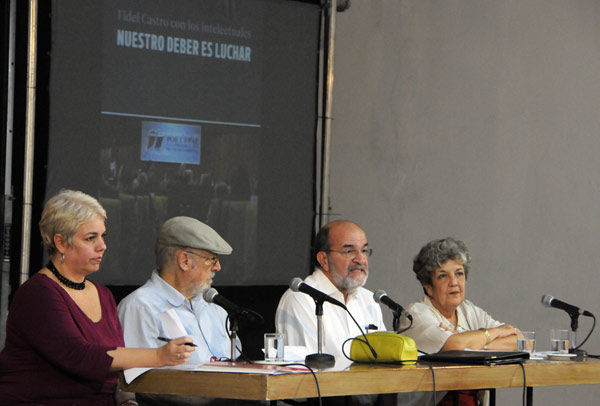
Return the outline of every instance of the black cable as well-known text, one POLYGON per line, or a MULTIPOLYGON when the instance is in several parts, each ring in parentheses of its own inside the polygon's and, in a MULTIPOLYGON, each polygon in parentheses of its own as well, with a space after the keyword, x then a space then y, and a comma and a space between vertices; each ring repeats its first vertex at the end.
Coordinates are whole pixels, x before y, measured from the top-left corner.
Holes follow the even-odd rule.
MULTIPOLYGON (((243 358, 243 360, 249 363, 253 363, 252 362, 244 353, 241 348, 236 345, 236 349, 239 353, 240 355, 239 357, 243 358)), ((229 323, 229 315, 227 315, 225 322, 225 327, 226 333, 229 339, 231 339, 231 334, 229 328, 227 327, 229 323)), ((231 360, 228 358, 224 358, 226 359, 218 359, 221 361, 226 361, 228 360, 232 362, 235 362, 235 360, 231 360)))
MULTIPOLYGON (((345 306, 344 308, 347 312, 358 328, 364 338, 364 340, 357 338, 359 337, 350 338, 346 340, 342 343, 342 352, 345 357, 349 360, 355 362, 361 362, 352 359, 346 354, 344 350, 344 346, 348 341, 353 340, 358 340, 366 344, 370 350, 376 360, 378 358, 377 354, 375 350, 369 342, 366 334, 363 329, 357 321, 349 310, 345 306)), ((401 334, 403 332, 407 330, 412 326, 413 322, 412 318, 409 318, 410 322, 406 328, 396 332, 397 334, 401 334)), ((409 362, 416 362, 416 360, 404 361, 398 361, 402 363, 409 362)))
POLYGON ((435 379, 435 375, 433 367, 430 365, 428 365, 429 368, 431 372, 432 377, 432 381, 433 399, 433 406, 436 406, 437 404, 436 388, 435 379))
MULTIPOLYGON (((523 362, 518 362, 522 370, 523 375, 522 396, 522 400, 523 406, 526 406, 527 400, 526 374, 524 364, 523 362)), ((435 379, 435 374, 432 365, 429 364, 427 365, 431 372, 432 376, 433 406, 437 406, 437 399, 435 379)), ((419 350, 419 351, 427 355, 427 353, 423 352, 419 350)), ((591 356, 594 357, 600 357, 600 356, 591 356)))
MULTIPOLYGON (((230 324, 229 321, 229 313, 226 317, 225 322, 225 327, 226 333, 229 339, 231 340, 231 334, 230 330, 228 326, 230 324)), ((237 343, 236 346, 236 351, 237 349, 240 353, 240 356, 244 358, 245 360, 249 360, 237 346, 237 343)), ((228 360, 232 362, 236 362, 235 361, 234 359, 224 358, 226 359, 219 359, 221 362, 221 360, 226 361, 228 360)))
MULTIPOLYGON (((368 346, 372 353, 375 359, 377 358, 377 354, 375 350, 371 345, 369 342, 367 337, 359 323, 356 320, 349 310, 345 307, 344 308, 350 316, 359 329, 361 333, 365 340, 365 344, 368 346)), ((343 350, 343 346, 347 340, 342 344, 342 352, 343 350)), ((346 357, 349 359, 351 358, 346 357)))
POLYGON ((592 333, 595 327, 596 323, 596 319, 594 315, 590 313, 590 314, 593 319, 593 324, 587 336, 586 337, 574 350, 577 350, 588 340, 592 333))
POLYGON ((312 368, 305 364, 301 363, 293 363, 289 364, 286 364, 282 366, 291 366, 295 365, 302 366, 306 367, 311 373, 314 379, 316 386, 319 404, 321 406, 322 406, 322 401, 319 384, 316 374, 312 368))
POLYGON ((236 345, 236 349, 240 354, 239 358, 240 357, 244 359, 243 360, 249 363, 253 363, 252 362, 244 353, 241 348, 236 345))
MULTIPOLYGON (((278 366, 302 366, 308 369, 312 375, 315 381, 317 392, 319 403, 320 406, 322 406, 322 400, 321 396, 319 383, 315 373, 313 369, 307 365, 303 363, 290 363, 286 364, 278 364, 278 366)), ((236 344, 236 350, 239 350, 240 355, 247 363, 260 365, 253 361, 248 358, 243 352, 236 344)), ((227 327, 229 320, 229 314, 226 318, 225 323, 226 331, 229 338, 231 339, 231 335, 229 330, 227 327)), ((236 360, 229 360, 233 362, 236 360)))
POLYGON ((344 348, 346 343, 355 339, 362 342, 366 344, 367 343, 363 340, 355 337, 351 338, 349 338, 345 340, 342 344, 342 349, 341 347, 342 353, 349 361, 355 362, 355 360, 354 360, 347 355, 344 348))
POLYGON ((410 322, 408 326, 406 328, 396 331, 397 334, 400 334, 406 331, 411 328, 413 323, 413 319, 411 318, 409 318, 410 322))
POLYGON ((520 365, 522 370, 523 376, 523 387, 522 402, 523 406, 526 406, 527 396, 526 397, 527 392, 526 385, 526 374, 524 364, 523 362, 519 362, 518 364, 520 365))
MULTIPOLYGON (((284 364, 276 364, 276 366, 286 367, 295 366, 301 366, 307 368, 313 376, 316 386, 319 404, 321 406, 322 406, 322 399, 320 391, 320 388, 317 376, 313 369, 309 366, 303 363, 286 363, 284 364)), ((264 365, 261 363, 257 363, 253 361, 249 361, 247 362, 251 364, 264 365)))

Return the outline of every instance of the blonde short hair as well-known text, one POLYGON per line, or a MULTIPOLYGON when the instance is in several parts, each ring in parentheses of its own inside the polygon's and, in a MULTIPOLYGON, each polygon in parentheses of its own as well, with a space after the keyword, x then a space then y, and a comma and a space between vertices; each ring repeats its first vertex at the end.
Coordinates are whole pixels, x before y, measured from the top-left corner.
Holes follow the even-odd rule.
POLYGON ((65 238, 68 245, 72 245, 73 237, 82 224, 99 216, 106 220, 107 216, 105 210, 96 199, 82 192, 64 189, 57 194, 49 199, 45 205, 39 225, 40 231, 44 245, 49 255, 53 255, 58 251, 54 242, 54 235, 60 234, 65 238))

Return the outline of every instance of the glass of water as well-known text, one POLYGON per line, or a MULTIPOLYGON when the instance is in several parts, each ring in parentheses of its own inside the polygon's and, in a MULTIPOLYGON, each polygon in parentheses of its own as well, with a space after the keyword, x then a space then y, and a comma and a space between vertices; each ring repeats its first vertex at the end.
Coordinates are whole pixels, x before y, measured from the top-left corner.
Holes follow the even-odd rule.
POLYGON ((521 331, 521 335, 517 336, 517 350, 526 352, 531 353, 535 352, 536 339, 535 338, 535 332, 529 331, 521 331))
POLYGON ((274 362, 284 362, 284 337, 282 333, 264 333, 264 343, 265 361, 274 362))
POLYGON ((569 353, 569 330, 563 329, 551 329, 550 332, 551 347, 551 351, 561 353, 569 353))

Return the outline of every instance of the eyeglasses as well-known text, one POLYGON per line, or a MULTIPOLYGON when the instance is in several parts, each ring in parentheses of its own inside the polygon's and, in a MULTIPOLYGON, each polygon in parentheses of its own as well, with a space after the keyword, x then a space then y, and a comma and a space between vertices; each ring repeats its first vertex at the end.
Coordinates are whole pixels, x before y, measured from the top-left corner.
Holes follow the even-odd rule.
POLYGON ((212 266, 216 265, 217 262, 219 262, 219 258, 218 256, 210 257, 190 251, 186 251, 188 250, 184 251, 189 254, 195 255, 199 257, 203 258, 208 261, 211 262, 212 266))
POLYGON ((367 257, 370 257, 374 251, 370 248, 364 248, 360 250, 355 249, 335 250, 326 250, 326 252, 334 252, 342 254, 346 256, 346 258, 351 259, 358 257, 359 253, 367 257))

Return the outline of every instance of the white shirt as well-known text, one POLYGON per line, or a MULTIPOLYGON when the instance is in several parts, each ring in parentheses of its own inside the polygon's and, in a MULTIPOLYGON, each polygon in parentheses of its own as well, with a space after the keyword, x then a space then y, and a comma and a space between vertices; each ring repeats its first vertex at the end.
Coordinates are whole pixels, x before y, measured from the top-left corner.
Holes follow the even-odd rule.
MULTIPOLYGON (((227 334, 227 328, 225 324, 227 314, 225 310, 216 304, 207 303, 200 294, 189 300, 159 276, 157 272, 153 271, 151 278, 141 287, 137 289, 121 301, 118 306, 119 318, 123 328, 126 347, 157 348, 166 344, 156 338, 167 336, 159 317, 161 313, 174 308, 188 335, 198 347, 193 352, 187 363, 191 365, 205 363, 209 361, 211 357, 222 358, 230 358, 231 352, 231 342, 227 334)), ((237 348, 242 348, 238 337, 237 348)))
MULTIPOLYGON (((457 326, 455 326, 435 308, 428 296, 424 296, 421 301, 410 304, 407 310, 413 317, 413 326, 402 334, 406 335, 414 339, 419 350, 428 353, 432 353, 439 352, 447 340, 453 333, 439 327, 441 322, 450 329, 458 331, 458 333, 475 330, 482 328, 495 328, 503 324, 494 319, 482 309, 474 305, 471 301, 465 300, 456 308, 457 318, 457 326)), ((407 321, 403 320, 401 328, 406 327, 407 321)))
MULTIPOLYGON (((315 303, 311 296, 288 289, 281 298, 277 310, 275 319, 277 332, 284 333, 285 344, 295 346, 306 346, 309 352, 314 353, 318 352, 317 335, 317 321, 315 313, 315 303)), ((323 353, 334 355, 336 358, 343 357, 342 345, 345 340, 351 337, 356 337, 362 333, 346 311, 338 306, 325 302, 323 306, 322 324, 323 328, 323 353)), ((348 296, 346 307, 363 329, 372 324, 376 326, 378 331, 386 331, 380 307, 374 300, 372 292, 360 286, 356 291, 348 296)), ((314 273, 305 279, 305 283, 344 303, 344 296, 319 268, 314 273)), ((351 343, 347 342, 344 348, 345 353, 349 356, 351 343)))
MULTIPOLYGON (((439 327, 441 322, 450 329, 461 333, 482 328, 493 328, 502 325, 483 310, 466 299, 457 308, 457 326, 455 326, 434 307, 428 296, 424 296, 420 301, 410 304, 406 310, 413 316, 413 324, 410 329, 402 333, 414 339, 419 350, 428 353, 434 353, 439 352, 447 340, 453 333, 439 327)), ((430 406, 433 401, 433 392, 416 392, 398 395, 398 405, 407 406, 430 406)), ((437 402, 441 401, 447 391, 436 392, 437 402)), ((478 395, 484 404, 488 404, 487 398, 482 400, 485 391, 480 391, 478 395)), ((403 317, 400 328, 405 328, 410 322, 403 317)))

